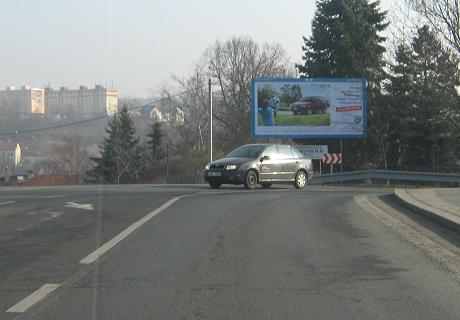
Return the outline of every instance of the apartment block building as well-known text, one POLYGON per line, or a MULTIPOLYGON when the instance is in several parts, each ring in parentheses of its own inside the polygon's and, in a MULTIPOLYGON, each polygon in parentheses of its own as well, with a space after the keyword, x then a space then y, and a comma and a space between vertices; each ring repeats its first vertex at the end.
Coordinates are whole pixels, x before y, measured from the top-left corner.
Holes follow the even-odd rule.
POLYGON ((33 88, 29 86, 22 86, 21 88, 17 88, 13 86, 9 86, 4 90, 0 91, 0 114, 5 113, 12 114, 16 113, 21 114, 41 114, 45 113, 45 90, 40 88, 33 88))
POLYGON ((116 89, 112 88, 105 88, 97 84, 94 88, 89 88, 85 86, 81 86, 77 89, 69 89, 65 87, 61 87, 58 91, 50 88, 45 88, 45 95, 46 113, 49 114, 74 115, 88 115, 101 114, 105 113, 109 115, 112 115, 118 112, 118 93, 116 89))

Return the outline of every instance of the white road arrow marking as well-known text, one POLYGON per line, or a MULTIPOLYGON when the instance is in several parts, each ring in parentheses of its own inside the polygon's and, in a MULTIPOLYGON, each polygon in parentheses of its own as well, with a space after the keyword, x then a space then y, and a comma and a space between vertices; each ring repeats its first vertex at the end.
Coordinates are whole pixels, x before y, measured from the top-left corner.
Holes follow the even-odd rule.
POLYGON ((93 205, 91 204, 81 204, 73 202, 67 202, 65 206, 66 207, 79 209, 88 210, 94 210, 93 205))

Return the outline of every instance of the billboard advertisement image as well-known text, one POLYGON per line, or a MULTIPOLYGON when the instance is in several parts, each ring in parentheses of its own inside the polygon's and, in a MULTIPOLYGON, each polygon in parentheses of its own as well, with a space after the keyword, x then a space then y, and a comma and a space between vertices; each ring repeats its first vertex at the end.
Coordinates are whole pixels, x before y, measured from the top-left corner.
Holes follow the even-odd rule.
POLYGON ((331 79, 298 78, 282 79, 256 79, 252 79, 252 98, 251 121, 252 133, 254 137, 319 138, 365 137, 367 133, 366 92, 366 81, 362 79, 337 78, 331 79))

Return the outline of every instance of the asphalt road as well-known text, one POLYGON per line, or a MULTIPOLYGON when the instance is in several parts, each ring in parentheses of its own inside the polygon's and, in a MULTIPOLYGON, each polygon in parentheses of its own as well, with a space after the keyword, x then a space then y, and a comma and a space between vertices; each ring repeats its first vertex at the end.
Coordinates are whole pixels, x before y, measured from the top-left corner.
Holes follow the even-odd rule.
POLYGON ((290 187, 271 190, 244 191, 240 188, 213 190, 198 186, 160 187, 146 186, 71 187, 67 188, 0 189, 0 319, 304 319, 460 319, 460 285, 445 271, 430 260, 419 250, 395 234, 356 204, 353 197, 360 194, 389 194, 390 190, 380 189, 311 187, 301 192, 290 187), (82 264, 83 259, 109 241, 113 245, 90 263, 82 264))

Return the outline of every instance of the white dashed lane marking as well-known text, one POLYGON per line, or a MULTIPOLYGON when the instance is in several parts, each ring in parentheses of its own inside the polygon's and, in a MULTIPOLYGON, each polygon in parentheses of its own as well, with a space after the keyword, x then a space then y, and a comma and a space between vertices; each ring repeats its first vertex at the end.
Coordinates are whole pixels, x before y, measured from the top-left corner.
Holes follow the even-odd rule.
MULTIPOLYGON (((55 219, 62 215, 64 213, 60 212, 49 211, 45 213, 49 216, 43 218, 39 221, 34 222, 27 225, 21 228, 20 228, 16 230, 21 232, 23 231, 26 231, 37 225, 38 225, 43 222, 49 221, 50 220, 55 219)), ((34 214, 36 214, 35 212, 34 214)))
POLYGON ((6 202, 0 202, 0 207, 2 205, 6 205, 16 203, 16 201, 8 201, 6 202))

